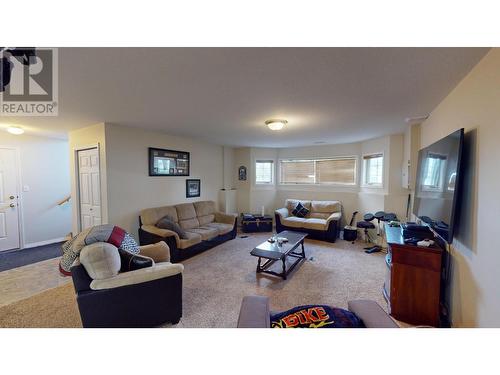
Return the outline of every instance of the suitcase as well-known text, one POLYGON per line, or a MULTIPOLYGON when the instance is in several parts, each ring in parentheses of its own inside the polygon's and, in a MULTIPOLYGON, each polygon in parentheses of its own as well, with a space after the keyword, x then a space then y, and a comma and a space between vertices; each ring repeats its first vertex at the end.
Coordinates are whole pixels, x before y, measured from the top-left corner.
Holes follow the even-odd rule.
POLYGON ((246 233, 257 232, 271 232, 273 229, 273 221, 272 216, 264 215, 266 216, 256 215, 244 214, 242 218, 242 231, 246 233))

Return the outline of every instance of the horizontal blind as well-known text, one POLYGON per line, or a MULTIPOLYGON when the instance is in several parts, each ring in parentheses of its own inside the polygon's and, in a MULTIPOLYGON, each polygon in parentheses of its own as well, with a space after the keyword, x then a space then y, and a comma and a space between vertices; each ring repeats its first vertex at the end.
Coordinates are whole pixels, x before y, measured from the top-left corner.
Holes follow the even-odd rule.
POLYGON ((346 158, 342 159, 320 160, 316 161, 316 167, 317 183, 328 183, 351 184, 355 184, 356 176, 356 158, 346 158))
POLYGON ((356 184, 356 157, 343 157, 341 158, 306 160, 284 160, 280 161, 280 183, 285 184, 356 184))
POLYGON ((284 184, 315 184, 314 160, 284 160, 280 162, 280 173, 281 177, 280 182, 284 184))

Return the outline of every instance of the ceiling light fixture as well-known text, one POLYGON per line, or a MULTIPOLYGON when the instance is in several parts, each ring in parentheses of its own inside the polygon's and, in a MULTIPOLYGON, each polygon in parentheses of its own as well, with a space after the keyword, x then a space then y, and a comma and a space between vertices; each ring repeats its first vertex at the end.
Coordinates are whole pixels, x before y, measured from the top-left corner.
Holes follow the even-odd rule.
POLYGON ((287 120, 279 119, 272 119, 265 121, 265 123, 269 129, 275 131, 280 130, 286 125, 288 121, 287 120))
POLYGON ((7 128, 7 131, 12 134, 16 135, 20 135, 24 133, 24 129, 21 128, 16 126, 11 126, 7 128))

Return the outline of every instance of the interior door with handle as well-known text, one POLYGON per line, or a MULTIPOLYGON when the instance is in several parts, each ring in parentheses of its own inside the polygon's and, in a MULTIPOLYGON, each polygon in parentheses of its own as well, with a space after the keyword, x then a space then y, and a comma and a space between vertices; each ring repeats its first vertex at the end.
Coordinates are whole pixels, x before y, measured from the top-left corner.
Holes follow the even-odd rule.
POLYGON ((95 148, 78 151, 79 188, 80 216, 80 230, 84 230, 90 227, 101 224, 101 210, 100 187, 99 156, 98 149, 95 148))
POLYGON ((17 179, 18 174, 17 165, 17 151, 14 149, 4 148, 0 148, 0 251, 15 249, 20 247, 19 217, 18 196, 17 188, 18 184, 17 179))

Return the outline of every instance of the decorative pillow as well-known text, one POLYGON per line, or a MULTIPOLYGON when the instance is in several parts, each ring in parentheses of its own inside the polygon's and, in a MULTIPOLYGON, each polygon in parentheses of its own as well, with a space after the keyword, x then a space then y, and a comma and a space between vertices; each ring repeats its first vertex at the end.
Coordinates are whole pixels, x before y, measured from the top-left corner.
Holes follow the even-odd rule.
POLYGON ((122 249, 118 249, 119 254, 121 261, 121 265, 120 272, 126 272, 154 266, 153 265, 153 261, 150 258, 134 254, 122 249))
POLYGON ((300 201, 296 206, 295 208, 292 212, 293 215, 297 217, 302 218, 306 217, 309 212, 309 211, 305 206, 304 207, 300 201))
POLYGON ((134 254, 138 254, 140 251, 139 247, 137 243, 133 237, 128 233, 125 233, 123 240, 119 248, 120 249, 127 251, 134 254))
POLYGON ((306 305, 293 308, 284 312, 277 313, 270 316, 271 324, 271 328, 360 328, 364 327, 361 321, 356 315, 349 311, 324 305, 306 305))
POLYGON ((158 228, 170 230, 176 232, 179 236, 179 237, 183 239, 187 239, 188 238, 186 232, 168 215, 166 215, 158 221, 156 225, 158 228))

